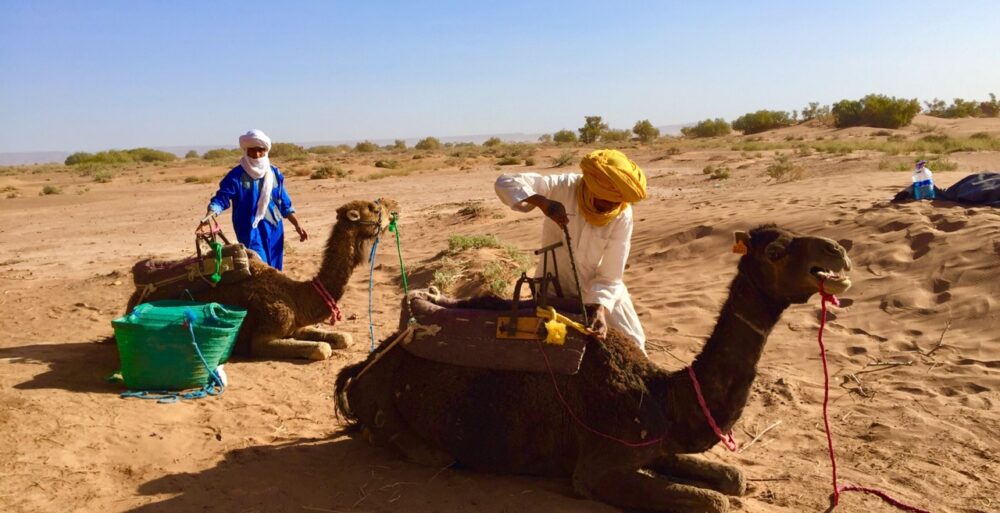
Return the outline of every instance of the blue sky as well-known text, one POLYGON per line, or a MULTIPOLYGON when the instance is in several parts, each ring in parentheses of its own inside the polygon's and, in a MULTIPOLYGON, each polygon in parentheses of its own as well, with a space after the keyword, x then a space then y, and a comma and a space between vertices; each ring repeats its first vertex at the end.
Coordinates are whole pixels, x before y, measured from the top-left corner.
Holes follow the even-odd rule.
POLYGON ((798 110, 812 100, 827 104, 872 93, 919 99, 986 99, 990 92, 1000 94, 1000 1, 919 2, 686 1, 444 2, 423 1, 291 2, 151 0, 107 1, 0 0, 0 151, 87 151, 144 146, 235 145, 237 135, 252 127, 261 128, 278 141, 304 142, 523 132, 542 133, 581 127, 585 115, 600 115, 615 128, 627 128, 644 118, 662 126, 719 117, 729 120, 758 109, 798 110))

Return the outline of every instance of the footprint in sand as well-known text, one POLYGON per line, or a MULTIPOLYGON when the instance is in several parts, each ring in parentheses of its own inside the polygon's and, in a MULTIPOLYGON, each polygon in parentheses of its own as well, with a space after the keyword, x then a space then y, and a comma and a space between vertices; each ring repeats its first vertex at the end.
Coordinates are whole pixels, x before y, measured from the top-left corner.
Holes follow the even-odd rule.
POLYGON ((888 338, 879 336, 868 332, 866 330, 859 328, 853 328, 848 331, 854 335, 863 335, 868 337, 878 342, 884 342, 888 341, 888 338))
POLYGON ((951 219, 942 214, 937 214, 929 217, 930 220, 938 230, 945 232, 953 232, 958 230, 967 225, 968 221, 967 219, 951 219))
POLYGON ((881 233, 885 233, 902 230, 908 227, 910 224, 900 221, 892 221, 881 226, 877 228, 881 233))
POLYGON ((910 240, 910 246, 913 252, 913 259, 916 260, 927 254, 930 250, 930 243, 935 239, 935 235, 930 232, 923 232, 918 234, 907 236, 910 240))

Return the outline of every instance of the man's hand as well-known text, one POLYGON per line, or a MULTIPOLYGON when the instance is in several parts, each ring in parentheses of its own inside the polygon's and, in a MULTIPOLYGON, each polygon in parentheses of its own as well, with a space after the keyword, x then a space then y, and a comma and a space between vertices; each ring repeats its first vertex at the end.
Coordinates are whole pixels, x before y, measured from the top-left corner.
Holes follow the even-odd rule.
POLYGON ((592 312, 592 316, 589 328, 598 340, 603 341, 606 339, 608 329, 606 317, 607 313, 606 308, 601 305, 596 305, 592 312))
POLYGON ((535 194, 523 201, 539 208, 541 212, 560 226, 567 226, 569 219, 563 204, 557 201, 551 200, 540 194, 535 194))
POLYGON ((308 240, 308 235, 306 231, 302 228, 298 226, 295 226, 296 230, 300 238, 300 242, 304 242, 304 241, 308 240))

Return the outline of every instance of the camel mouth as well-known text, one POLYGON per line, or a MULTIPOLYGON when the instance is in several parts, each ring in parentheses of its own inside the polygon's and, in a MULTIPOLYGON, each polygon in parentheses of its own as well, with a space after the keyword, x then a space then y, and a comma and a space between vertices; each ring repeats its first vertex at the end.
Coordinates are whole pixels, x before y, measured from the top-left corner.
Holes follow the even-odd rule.
POLYGON ((816 266, 810 269, 810 274, 815 277, 818 283, 822 283, 824 291, 833 294, 839 294, 844 292, 850 288, 851 282, 847 274, 839 271, 834 271, 816 266))

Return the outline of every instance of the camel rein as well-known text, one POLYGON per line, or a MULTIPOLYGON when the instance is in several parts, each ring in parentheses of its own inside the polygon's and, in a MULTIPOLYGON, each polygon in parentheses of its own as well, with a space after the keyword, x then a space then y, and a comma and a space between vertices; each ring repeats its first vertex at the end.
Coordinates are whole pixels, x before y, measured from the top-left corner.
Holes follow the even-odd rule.
POLYGON ((336 301, 325 287, 318 277, 314 277, 312 281, 313 286, 317 292, 327 305, 331 314, 328 322, 332 325, 338 321, 342 320, 342 314, 336 301))
POLYGON ((838 506, 841 492, 854 491, 867 493, 877 496, 898 509, 918 513, 930 513, 930 511, 906 504, 892 497, 885 492, 877 489, 852 485, 838 485, 836 460, 828 417, 829 383, 828 367, 823 337, 827 314, 827 302, 839 307, 839 300, 832 294, 825 292, 822 279, 818 286, 821 297, 821 310, 820 325, 818 333, 818 341, 824 376, 823 418, 832 470, 832 480, 833 492, 831 496, 832 506, 838 506))

